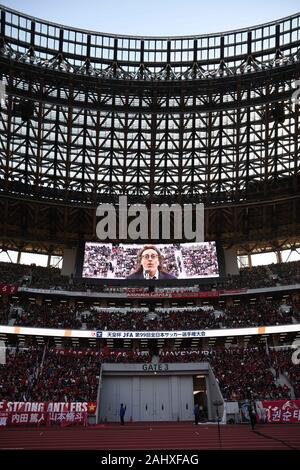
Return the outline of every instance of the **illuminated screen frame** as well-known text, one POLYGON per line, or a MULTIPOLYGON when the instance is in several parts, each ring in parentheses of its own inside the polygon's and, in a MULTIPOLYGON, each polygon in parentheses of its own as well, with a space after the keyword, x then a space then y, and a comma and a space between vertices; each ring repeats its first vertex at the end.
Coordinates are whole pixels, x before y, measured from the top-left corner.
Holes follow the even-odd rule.
POLYGON ((172 243, 166 244, 158 243, 154 244, 150 243, 136 244, 86 242, 82 246, 80 261, 77 265, 77 277, 88 283, 97 281, 102 283, 116 285, 133 284, 142 285, 146 283, 147 285, 167 284, 179 284, 204 283, 208 280, 214 281, 221 279, 224 271, 223 260, 223 250, 218 242, 212 241, 199 243, 172 243), (137 253, 146 246, 152 245, 158 248, 169 263, 164 265, 165 271, 175 277, 170 278, 163 276, 157 280, 146 279, 142 276, 132 278, 127 276, 134 271, 134 267, 136 267, 138 258, 137 253), (212 250, 212 257, 215 258, 211 266, 207 268, 205 273, 194 272, 192 268, 187 274, 186 265, 183 260, 187 258, 191 260, 190 252, 194 250, 199 251, 204 245, 205 251, 212 250), (91 261, 87 257, 88 248, 92 249, 99 247, 99 255, 106 264, 104 270, 102 264, 94 265, 95 270, 100 271, 96 277, 92 271, 91 261), (125 267, 121 261, 122 256, 118 255, 117 250, 123 251, 123 256, 127 258, 128 262, 125 267), (120 277, 120 270, 126 273, 124 277, 120 277), (117 273, 117 277, 112 277, 113 273, 117 273), (187 257, 185 251, 189 249, 187 257), (134 249, 134 253, 130 252, 134 249))

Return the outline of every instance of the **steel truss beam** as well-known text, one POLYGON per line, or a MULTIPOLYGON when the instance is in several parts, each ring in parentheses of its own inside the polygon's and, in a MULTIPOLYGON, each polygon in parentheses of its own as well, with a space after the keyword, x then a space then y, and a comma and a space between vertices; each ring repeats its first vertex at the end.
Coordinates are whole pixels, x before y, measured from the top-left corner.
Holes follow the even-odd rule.
POLYGON ((251 32, 224 34, 211 43, 209 38, 187 38, 188 46, 164 39, 161 46, 154 40, 114 37, 110 37, 106 48, 103 35, 92 36, 83 32, 65 30, 42 23, 30 17, 18 22, 13 34, 12 20, 15 14, 2 7, 0 51, 0 71, 5 88, 5 98, 1 103, 0 126, 0 193, 5 217, 1 224, 1 237, 71 242, 95 238, 95 208, 99 202, 118 202, 118 194, 127 194, 129 203, 204 203, 206 208, 206 238, 220 239, 227 243, 276 239, 299 235, 299 106, 292 102, 296 79, 300 78, 300 17, 296 15, 273 25, 258 27, 251 32), (132 50, 130 41, 138 40, 139 60, 125 60, 119 50, 125 51, 125 39, 129 41, 128 51, 132 50), (176 65, 177 53, 183 53, 186 48, 190 50, 189 60, 176 65), (53 49, 43 46, 40 36, 54 41, 53 49), (65 44, 72 44, 87 54, 72 53, 65 44), (108 51, 108 58, 92 56, 99 49, 108 51), (268 43, 268 47, 259 49, 258 36, 268 43), (158 51, 165 48, 165 62, 158 59, 158 51), (155 50, 155 60, 148 62, 152 46, 155 50), (290 27, 290 43, 286 39, 287 23, 290 27), (208 59, 202 58, 207 40, 208 59), (210 57, 213 49, 218 51, 218 57, 210 57), (98 47, 98 36, 104 41, 98 47))

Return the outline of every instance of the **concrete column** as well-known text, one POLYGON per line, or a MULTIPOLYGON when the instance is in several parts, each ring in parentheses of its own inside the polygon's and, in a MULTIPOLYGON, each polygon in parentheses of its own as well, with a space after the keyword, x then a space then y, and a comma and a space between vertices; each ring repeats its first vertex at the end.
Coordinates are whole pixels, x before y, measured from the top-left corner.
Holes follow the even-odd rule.
POLYGON ((232 275, 236 275, 239 273, 237 259, 237 249, 235 248, 232 248, 228 249, 224 249, 225 265, 225 269, 226 275, 230 274, 232 275))
POLYGON ((71 274, 75 274, 77 250, 76 248, 72 248, 70 249, 65 249, 64 252, 63 256, 62 275, 65 275, 70 276, 71 274))

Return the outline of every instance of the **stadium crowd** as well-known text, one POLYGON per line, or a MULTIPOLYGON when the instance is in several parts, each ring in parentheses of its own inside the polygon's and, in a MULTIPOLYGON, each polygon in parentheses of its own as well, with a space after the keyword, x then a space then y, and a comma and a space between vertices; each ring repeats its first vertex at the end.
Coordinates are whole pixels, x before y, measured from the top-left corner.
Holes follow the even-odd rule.
POLYGON ((280 302, 268 302, 260 301, 253 305, 245 302, 239 305, 231 305, 221 310, 217 307, 210 306, 198 307, 162 307, 150 309, 145 307, 98 307, 86 305, 82 302, 78 305, 66 302, 46 303, 41 304, 30 302, 28 300, 0 307, 0 324, 6 325, 57 328, 64 328, 94 330, 133 330, 137 331, 148 330, 154 331, 171 330, 187 330, 194 329, 198 330, 228 328, 239 328, 243 327, 290 324, 299 322, 298 310, 291 305, 286 305, 284 310, 280 302))
MULTIPOLYGON (((106 286, 102 283, 98 283, 90 279, 81 278, 77 279, 67 276, 62 276, 58 268, 46 268, 33 265, 23 265, 17 264, 0 262, 0 284, 4 284, 29 287, 41 289, 81 291, 109 292, 114 293, 125 293, 133 289, 126 286, 106 286)), ((229 275, 225 278, 215 278, 212 280, 204 281, 197 287, 192 287, 198 291, 245 289, 272 287, 284 285, 294 285, 300 283, 300 261, 247 268, 240 269, 239 274, 235 275, 229 275)), ((121 261, 116 263, 106 258, 107 269, 118 273, 117 278, 122 277, 125 271, 129 271, 134 268, 135 262, 127 260, 129 264, 124 267, 121 261)), ((174 268, 175 256, 170 258, 166 267, 167 270, 176 274, 179 272, 178 263, 174 268)), ((140 292, 146 292, 150 289, 146 287, 144 288, 139 288, 140 292)), ((160 291, 162 288, 158 286, 155 290, 160 291)), ((166 287, 165 291, 172 290, 172 288, 166 287)), ((176 290, 184 288, 183 286, 175 288, 176 290)), ((124 260, 123 255, 118 258, 124 260)), ((190 291, 189 286, 184 289, 190 291)), ((189 259, 193 258, 192 254, 189 259)))
MULTIPOLYGON (((100 352, 92 349, 80 350, 69 350, 49 349, 45 346, 44 351, 40 348, 20 350, 14 348, 8 350, 6 364, 0 364, 0 400, 19 401, 96 401, 100 369, 102 362, 123 363, 144 363, 151 362, 151 355, 146 351, 111 350, 106 346, 100 352)), ((160 362, 168 363, 175 362, 209 362, 212 367, 224 398, 228 400, 257 399, 268 399, 291 398, 291 389, 286 385, 282 386, 276 382, 276 375, 271 372, 279 363, 283 373, 289 376, 290 383, 294 388, 296 398, 300 398, 298 385, 299 381, 299 373, 295 376, 291 371, 292 364, 290 350, 285 351, 267 352, 265 348, 259 347, 244 349, 235 347, 221 350, 160 350, 159 355, 160 362)))

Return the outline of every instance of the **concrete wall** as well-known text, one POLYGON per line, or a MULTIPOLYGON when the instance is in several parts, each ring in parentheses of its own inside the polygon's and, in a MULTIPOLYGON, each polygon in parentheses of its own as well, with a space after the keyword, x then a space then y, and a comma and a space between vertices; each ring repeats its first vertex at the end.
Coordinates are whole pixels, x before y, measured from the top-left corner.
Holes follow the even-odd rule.
POLYGON ((232 248, 228 249, 224 249, 225 267, 225 271, 226 275, 231 274, 231 275, 235 275, 239 273, 237 261, 237 252, 236 248, 232 248))
POLYGON ((77 250, 76 248, 72 248, 70 249, 66 249, 64 250, 63 259, 62 271, 62 275, 66 275, 70 276, 71 274, 75 274, 77 250))
POLYGON ((208 418, 213 420, 215 416, 212 401, 220 398, 220 391, 212 371, 208 363, 184 363, 182 364, 103 364, 101 370, 102 375, 100 401, 98 408, 98 422, 118 422, 120 405, 122 402, 126 407, 125 421, 193 421, 194 417, 193 411, 194 407, 193 382, 193 376, 200 374, 206 375, 208 410, 208 418))

